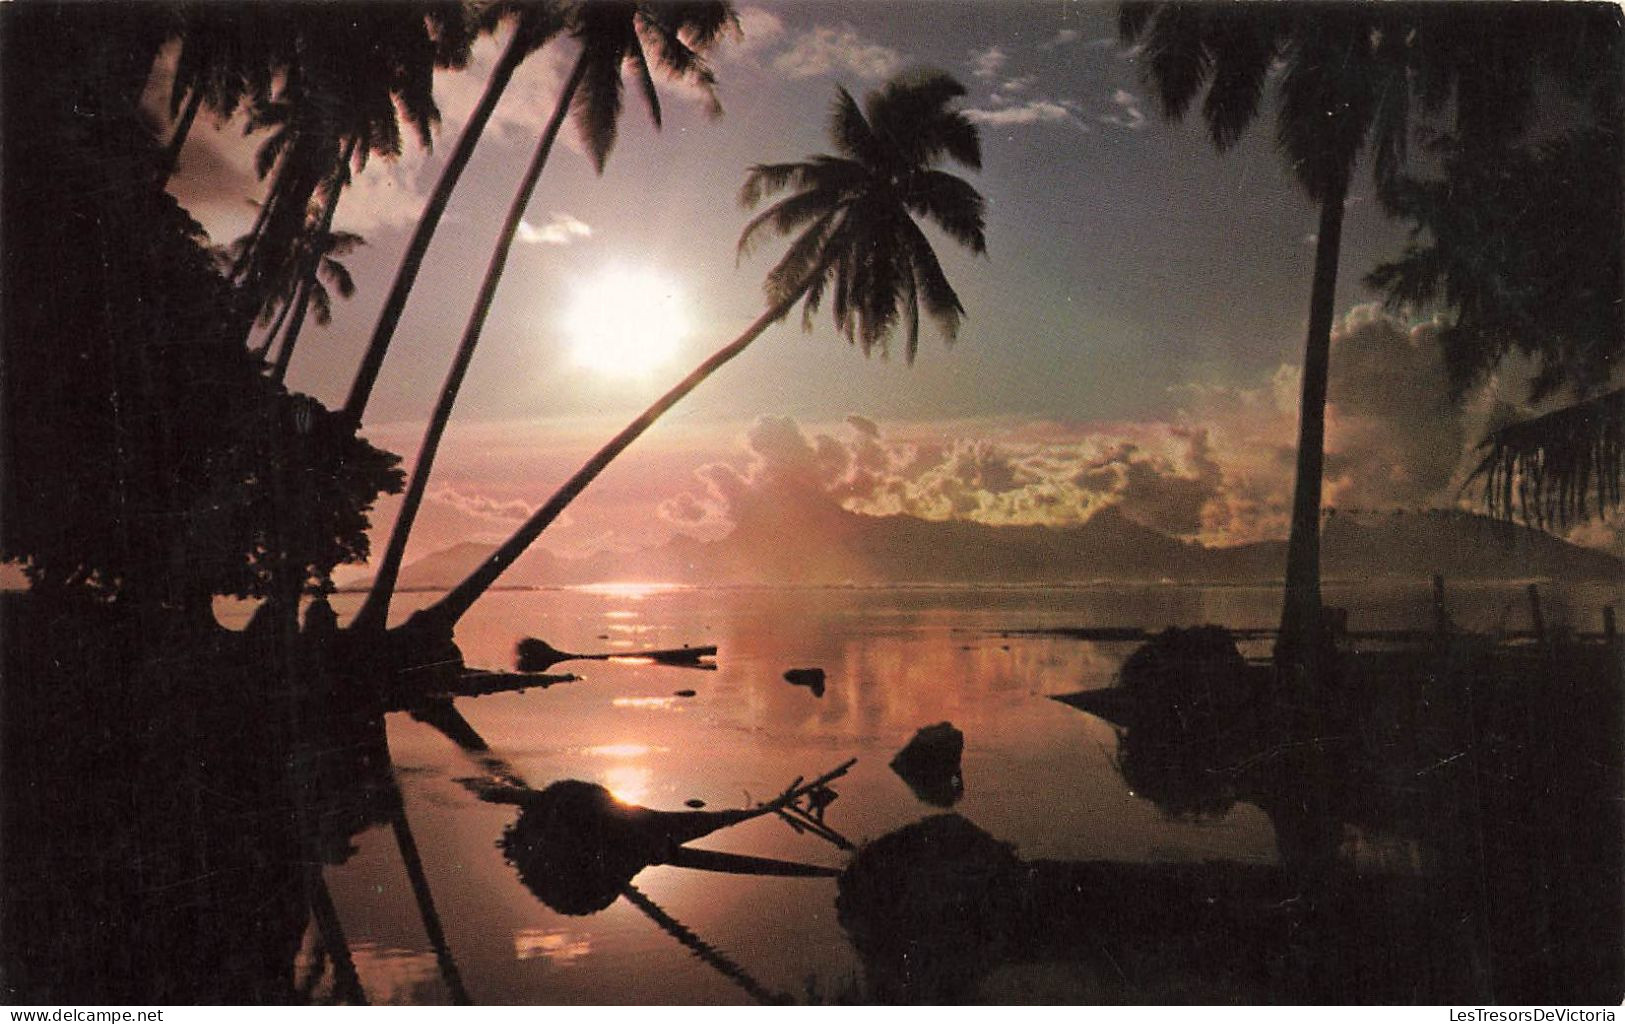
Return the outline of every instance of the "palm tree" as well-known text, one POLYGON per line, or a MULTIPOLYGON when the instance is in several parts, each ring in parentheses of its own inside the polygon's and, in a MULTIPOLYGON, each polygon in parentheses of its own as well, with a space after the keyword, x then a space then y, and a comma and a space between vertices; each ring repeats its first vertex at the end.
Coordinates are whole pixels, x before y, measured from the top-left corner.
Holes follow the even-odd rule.
POLYGON ((361 422, 386 354, 429 247, 451 197, 498 102, 520 64, 564 28, 564 10, 553 0, 506 0, 482 11, 479 24, 487 30, 511 23, 509 39, 438 180, 413 233, 350 390, 344 410, 357 425, 361 422))
POLYGON ((432 146, 431 130, 440 118, 432 90, 435 69, 465 64, 471 46, 465 10, 453 0, 416 0, 412 3, 378 4, 354 0, 299 8, 292 50, 272 98, 254 106, 250 127, 274 129, 257 158, 260 177, 274 175, 258 223, 233 275, 251 296, 262 291, 261 279, 275 278, 278 266, 291 259, 312 198, 330 181, 342 188, 347 179, 338 174, 352 163, 359 170, 372 155, 394 158, 403 151, 402 120, 406 120, 424 147, 432 146))
POLYGON ((578 4, 570 13, 568 27, 581 49, 506 216, 473 309, 424 436, 408 489, 371 591, 352 626, 364 629, 382 629, 408 538, 426 489, 438 447, 489 313, 518 229, 562 124, 572 110, 595 168, 601 173, 615 139, 622 102, 622 69, 635 69, 657 128, 661 122, 659 99, 644 42, 647 38, 655 63, 671 75, 697 85, 709 97, 713 116, 721 112, 715 96, 715 77, 698 53, 738 24, 731 4, 722 0, 691 0, 681 3, 657 3, 638 0, 601 0, 578 4))
POLYGON ((1143 44, 1147 82, 1160 98, 1165 116, 1178 120, 1205 88, 1202 113, 1217 149, 1229 149, 1256 117, 1269 79, 1278 78, 1277 142, 1302 187, 1320 211, 1301 400, 1299 441, 1278 663, 1310 676, 1323 647, 1320 627, 1319 534, 1327 370, 1343 208, 1354 166, 1369 144, 1379 193, 1390 213, 1412 131, 1445 110, 1465 147, 1483 155, 1521 131, 1537 95, 1535 68, 1546 63, 1569 86, 1587 78, 1587 65, 1571 59, 1573 49, 1589 38, 1608 35, 1608 13, 1577 4, 1554 16, 1553 5, 1485 4, 1468 20, 1443 5, 1424 3, 1279 4, 1242 2, 1225 4, 1125 2, 1119 24, 1124 39, 1143 44))
POLYGON ((163 185, 175 169, 198 112, 205 106, 221 119, 228 119, 245 105, 251 108, 270 102, 274 79, 285 70, 294 51, 295 24, 286 5, 225 5, 209 2, 193 2, 182 5, 176 13, 174 34, 179 43, 169 98, 169 114, 175 122, 160 165, 159 180, 163 185))
POLYGON ((752 166, 740 194, 741 204, 751 209, 767 197, 790 192, 746 224, 739 241, 739 254, 747 254, 763 234, 800 232, 764 281, 768 307, 745 331, 710 357, 606 444, 476 571, 435 604, 408 622, 431 636, 448 635, 461 616, 597 476, 664 413, 801 303, 806 330, 827 295, 836 329, 867 353, 877 347, 884 352, 893 330, 903 326, 906 356, 911 362, 917 350, 921 307, 951 341, 965 312, 916 217, 929 221, 975 254, 985 254, 984 200, 969 183, 937 166, 947 159, 974 170, 981 164, 977 127, 951 105, 966 90, 947 74, 927 71, 900 76, 866 97, 862 109, 846 90, 838 89, 830 133, 838 155, 815 155, 801 162, 752 166))
MULTIPOLYGON (((313 311, 317 324, 327 326, 332 320, 332 298, 323 280, 330 282, 341 298, 354 296, 355 286, 349 271, 339 259, 363 244, 364 240, 356 233, 332 230, 332 216, 337 204, 336 192, 321 214, 322 223, 302 239, 300 257, 301 271, 297 292, 282 309, 277 322, 277 327, 287 318, 287 324, 272 372, 273 380, 284 381, 307 312, 313 311)), ((263 342, 266 352, 277 335, 275 326, 263 342)))
MULTIPOLYGON (((306 231, 300 236, 295 259, 278 278, 267 283, 269 291, 260 305, 258 325, 268 329, 254 351, 260 357, 267 357, 279 338, 284 341, 276 363, 281 372, 273 372, 277 380, 283 379, 287 359, 291 357, 290 345, 296 345, 305 311, 314 312, 317 324, 327 325, 331 320, 333 298, 328 286, 342 298, 351 298, 355 291, 354 279, 340 259, 355 251, 365 240, 353 232, 332 230, 328 213, 335 205, 330 202, 309 210, 306 231)), ((247 243, 247 235, 217 254, 223 265, 228 265, 247 243)))
POLYGON ((1404 56, 1406 36, 1386 5, 1167 4, 1124 4, 1119 24, 1124 39, 1142 44, 1147 80, 1168 119, 1179 120, 1204 90, 1202 113, 1215 146, 1222 151, 1237 143, 1258 113, 1270 78, 1278 78, 1277 142, 1302 188, 1320 210, 1302 381, 1299 439, 1281 628, 1276 654, 1279 664, 1307 674, 1316 668, 1322 644, 1319 539, 1328 362, 1343 214, 1353 169, 1368 141, 1373 142, 1378 177, 1392 174, 1405 157, 1409 92, 1404 56))

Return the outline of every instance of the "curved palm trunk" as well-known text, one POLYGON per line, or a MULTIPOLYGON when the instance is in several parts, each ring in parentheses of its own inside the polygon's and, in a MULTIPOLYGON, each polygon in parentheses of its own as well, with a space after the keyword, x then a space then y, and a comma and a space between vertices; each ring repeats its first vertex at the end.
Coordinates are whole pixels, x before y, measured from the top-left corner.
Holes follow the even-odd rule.
POLYGON ((522 31, 517 29, 496 66, 480 100, 467 122, 414 231, 353 382, 344 408, 352 423, 360 423, 386 354, 430 244, 457 184, 498 102, 517 68, 526 56, 522 31))
POLYGON ((164 152, 158 180, 158 188, 164 188, 178 165, 179 158, 201 104, 202 90, 195 88, 190 94, 185 107, 164 152))
POLYGON ((319 246, 330 235, 338 204, 347 181, 349 165, 358 146, 357 140, 352 139, 347 146, 333 180, 331 193, 328 197, 307 266, 302 273, 292 315, 272 375, 273 380, 279 383, 283 382, 309 308, 311 292, 320 266, 319 246))
MULTIPOLYGON (((244 238, 241 252, 236 256, 226 276, 228 281, 237 284, 246 270, 255 244, 263 232, 269 215, 272 199, 276 189, 276 182, 275 177, 267 188, 264 200, 259 204, 254 221, 244 238)), ((278 178, 282 172, 279 168, 275 174, 278 178)))
POLYGON ((566 507, 623 451, 667 411, 721 367, 745 350, 765 329, 785 316, 824 270, 821 265, 789 295, 760 315, 743 333, 715 353, 648 408, 584 464, 540 509, 473 573, 438 602, 412 617, 432 630, 449 631, 467 610, 561 513, 566 507))
POLYGON ((308 282, 301 280, 296 287, 295 294, 280 313, 266 340, 265 346, 267 353, 276 341, 278 331, 289 321, 287 331, 282 334, 282 345, 278 352, 271 371, 271 378, 278 383, 283 382, 291 357, 293 346, 296 342, 309 303, 308 282))
POLYGON ((1281 626, 1275 653, 1276 664, 1296 675, 1299 681, 1313 681, 1324 666, 1320 564, 1320 518, 1323 478, 1325 419, 1330 343, 1347 177, 1347 172, 1322 200, 1301 389, 1300 428, 1281 626))
POLYGON ((267 332, 259 346, 250 349, 251 354, 263 359, 269 355, 271 349, 280 335, 298 297, 297 294, 280 309, 277 316, 267 332))
POLYGON ((474 307, 426 431, 408 488, 372 589, 351 628, 381 630, 385 622, 409 535, 422 501, 437 451, 458 393, 492 305, 519 226, 586 69, 586 53, 582 53, 564 87, 504 223, 474 307))

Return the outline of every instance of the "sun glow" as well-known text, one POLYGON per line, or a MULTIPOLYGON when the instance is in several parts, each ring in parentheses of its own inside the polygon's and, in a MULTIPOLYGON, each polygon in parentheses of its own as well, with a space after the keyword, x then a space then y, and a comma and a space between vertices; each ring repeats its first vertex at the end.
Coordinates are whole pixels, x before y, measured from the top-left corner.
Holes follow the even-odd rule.
POLYGON ((641 376, 671 360, 689 329, 682 299, 674 283, 652 271, 614 267, 578 284, 563 323, 574 363, 608 376, 629 378, 641 376))

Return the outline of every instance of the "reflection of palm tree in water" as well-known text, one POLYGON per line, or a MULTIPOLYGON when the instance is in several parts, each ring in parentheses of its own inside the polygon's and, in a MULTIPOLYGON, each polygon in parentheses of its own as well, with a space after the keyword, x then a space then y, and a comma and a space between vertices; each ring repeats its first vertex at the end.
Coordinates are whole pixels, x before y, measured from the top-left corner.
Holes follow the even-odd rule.
POLYGON ((670 915, 629 882, 625 886, 622 893, 628 901, 652 920, 664 931, 729 980, 740 986, 744 991, 759 1002, 768 1005, 790 1003, 794 1001, 786 995, 768 990, 741 966, 716 949, 670 915))
POLYGON ((396 777, 380 717, 342 731, 347 735, 335 742, 318 742, 315 754, 307 761, 295 761, 295 771, 304 777, 300 792, 317 794, 317 803, 299 808, 308 842, 306 892, 318 941, 313 960, 301 989, 307 996, 330 966, 333 973, 333 996, 344 1003, 364 1004, 368 1001, 325 880, 325 864, 344 864, 357 850, 351 842, 356 835, 387 820, 390 824, 429 943, 435 954, 442 980, 455 1005, 472 1004, 446 938, 396 777))

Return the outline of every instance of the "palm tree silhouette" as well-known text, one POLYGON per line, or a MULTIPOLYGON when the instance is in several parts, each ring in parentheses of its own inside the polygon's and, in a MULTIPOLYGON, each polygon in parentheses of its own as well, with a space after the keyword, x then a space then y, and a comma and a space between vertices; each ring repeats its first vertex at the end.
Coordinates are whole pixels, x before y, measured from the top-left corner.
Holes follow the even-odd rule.
POLYGON ((815 155, 801 162, 752 166, 739 196, 748 209, 770 196, 790 192, 746 224, 738 244, 743 256, 764 233, 799 233, 764 282, 768 308, 730 343, 722 347, 627 426, 585 464, 477 570, 435 604, 413 616, 408 624, 442 636, 608 464, 674 405, 801 303, 806 330, 827 294, 836 328, 866 352, 878 347, 883 353, 894 328, 905 328, 905 355, 911 362, 917 349, 921 307, 951 341, 965 311, 915 217, 925 218, 973 253, 985 254, 984 200, 968 182, 936 166, 947 159, 975 170, 981 163, 978 130, 952 103, 966 93, 962 85, 943 72, 927 71, 901 75, 867 96, 862 109, 845 89, 838 90, 829 133, 838 155, 815 155))
POLYGON ((432 93, 434 70, 466 63, 471 40, 463 6, 449 0, 418 0, 412 3, 329 3, 301 9, 273 97, 254 106, 250 128, 273 130, 256 159, 260 177, 273 176, 260 217, 232 275, 252 296, 263 292, 262 280, 276 277, 280 264, 291 260, 312 199, 326 186, 341 190, 348 181, 346 168, 361 169, 372 155, 393 158, 403 151, 402 119, 426 148, 432 146, 432 130, 440 115, 432 93))
POLYGON ((1319 525, 1324 457, 1325 408, 1330 342, 1343 214, 1353 169, 1368 140, 1373 141, 1378 177, 1393 173, 1405 156, 1409 91, 1403 52, 1405 37, 1379 5, 1169 4, 1124 4, 1120 19, 1121 36, 1142 46, 1146 80, 1170 120, 1180 119, 1203 92, 1202 115, 1216 148, 1222 151, 1237 143, 1258 113, 1270 78, 1278 78, 1277 142, 1302 188, 1320 209, 1303 371, 1299 439, 1280 637, 1276 652, 1278 663, 1301 671, 1314 669, 1320 640, 1319 525))
POLYGON ((564 7, 552 0, 504 0, 480 12, 479 25, 489 31, 504 25, 511 26, 508 42, 494 67, 480 99, 463 130, 422 213, 401 262, 346 400, 345 410, 355 423, 360 424, 384 359, 431 242, 461 176, 498 103, 519 65, 564 29, 564 7))
POLYGON ((301 237, 296 255, 298 276, 294 284, 297 291, 285 298, 276 321, 262 343, 267 354, 285 320, 286 326, 272 371, 273 380, 284 380, 307 313, 313 311, 317 323, 324 326, 332 321, 332 297, 324 280, 330 284, 340 297, 348 299, 354 295, 355 284, 348 270, 340 260, 365 242, 359 234, 332 230, 332 219, 338 193, 336 191, 319 215, 320 222, 301 237))
POLYGON ((572 110, 591 159, 600 174, 613 146, 622 104, 622 69, 635 70, 656 126, 661 124, 660 104, 644 42, 647 38, 656 63, 670 75, 698 86, 709 98, 712 115, 721 113, 715 95, 715 77, 698 53, 737 25, 732 5, 722 0, 693 0, 683 3, 655 3, 636 0, 600 0, 576 5, 569 13, 568 27, 581 49, 504 221, 476 301, 429 422, 409 485, 373 586, 351 626, 364 629, 383 628, 410 532, 424 495, 438 447, 489 313, 518 229, 563 122, 572 110))
MULTIPOLYGON (((331 204, 309 209, 307 229, 298 239, 295 261, 286 266, 286 272, 266 283, 268 290, 260 306, 257 324, 266 330, 254 353, 266 358, 280 337, 286 347, 290 338, 296 343, 304 313, 295 316, 296 307, 305 307, 315 314, 317 324, 326 325, 331 321, 333 291, 346 300, 355 293, 354 279, 340 259, 352 253, 366 241, 357 233, 332 230, 326 214, 331 204)), ((246 235, 218 254, 223 263, 229 264, 247 243, 246 235)), ((279 353, 277 364, 285 364, 285 358, 279 353)))
POLYGON ((1569 84, 1586 76, 1569 57, 1574 45, 1596 27, 1553 18, 1550 5, 1485 4, 1469 19, 1443 5, 1423 3, 1350 4, 1128 3, 1122 5, 1120 35, 1142 45, 1147 79, 1169 119, 1180 119, 1204 90, 1202 114, 1217 149, 1229 149, 1256 118, 1270 78, 1277 78, 1277 142, 1299 182, 1320 210, 1301 396, 1300 429, 1281 628, 1276 662, 1310 676, 1322 647, 1318 527, 1324 455, 1326 383, 1343 211, 1353 170, 1369 145, 1379 195, 1390 212, 1413 130, 1448 109, 1458 136, 1482 155, 1523 129, 1537 94, 1535 68, 1544 62, 1569 84))

